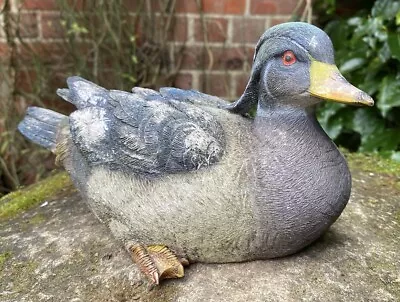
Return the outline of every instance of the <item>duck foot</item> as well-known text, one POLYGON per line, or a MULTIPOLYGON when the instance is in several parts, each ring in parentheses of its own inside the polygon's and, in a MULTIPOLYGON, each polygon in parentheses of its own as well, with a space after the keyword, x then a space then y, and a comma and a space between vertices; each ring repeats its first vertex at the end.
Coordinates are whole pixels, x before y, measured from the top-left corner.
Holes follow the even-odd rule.
POLYGON ((180 278, 184 276, 184 270, 183 265, 189 265, 188 261, 184 258, 178 259, 176 255, 164 245, 153 245, 145 246, 140 244, 136 244, 128 247, 128 248, 133 260, 138 266, 140 270, 148 279, 152 285, 158 285, 160 280, 172 278, 180 278))

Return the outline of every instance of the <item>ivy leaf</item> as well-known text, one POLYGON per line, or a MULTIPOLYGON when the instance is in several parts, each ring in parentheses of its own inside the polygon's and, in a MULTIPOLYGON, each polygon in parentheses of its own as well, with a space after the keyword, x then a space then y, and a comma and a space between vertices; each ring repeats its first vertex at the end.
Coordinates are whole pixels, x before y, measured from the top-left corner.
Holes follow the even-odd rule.
POLYGON ((333 140, 337 138, 339 136, 343 129, 343 125, 341 122, 340 117, 336 116, 332 117, 334 118, 329 119, 326 123, 322 124, 322 126, 327 135, 333 140))
POLYGON ((378 96, 378 100, 377 105, 381 112, 384 118, 386 117, 391 108, 395 107, 400 106, 400 83, 394 75, 389 75, 383 78, 378 96))
POLYGON ((343 124, 339 114, 337 114, 340 109, 344 107, 344 105, 336 103, 330 103, 326 102, 321 105, 318 112, 318 119, 325 132, 326 132, 331 139, 336 139, 341 132, 343 128, 343 124))
POLYGON ((400 25, 400 10, 399 10, 396 15, 396 24, 397 26, 400 25))
POLYGON ((353 122, 353 129, 360 134, 361 138, 361 142, 360 151, 372 151, 376 149, 376 145, 374 142, 377 133, 381 133, 383 130, 383 125, 373 112, 370 110, 358 109, 354 115, 353 122))
POLYGON ((393 57, 400 61, 400 33, 398 33, 392 32, 394 33, 389 33, 387 43, 388 41, 389 48, 393 57))
POLYGON ((392 19, 397 16, 400 7, 400 3, 399 1, 387 0, 380 0, 376 1, 371 11, 371 13, 372 17, 376 18, 377 17, 383 17, 383 18, 388 20, 392 19))
POLYGON ((363 135, 368 136, 375 132, 379 131, 383 129, 383 125, 379 119, 373 111, 366 108, 361 108, 357 110, 356 111, 353 121, 354 130, 363 136, 363 135))
POLYGON ((380 117, 375 114, 372 110, 366 109, 357 109, 353 120, 354 130, 358 132, 361 136, 361 142, 360 151, 365 152, 372 152, 377 150, 381 153, 385 151, 396 150, 396 149, 400 142, 400 137, 398 134, 398 129, 385 129, 383 121, 380 117))
POLYGON ((361 67, 365 64, 366 60, 363 58, 353 58, 343 63, 340 67, 340 71, 343 73, 347 73, 355 70, 361 67))
POLYGON ((391 57, 391 53, 390 48, 387 42, 385 42, 378 52, 378 56, 382 63, 386 63, 390 58, 391 57))

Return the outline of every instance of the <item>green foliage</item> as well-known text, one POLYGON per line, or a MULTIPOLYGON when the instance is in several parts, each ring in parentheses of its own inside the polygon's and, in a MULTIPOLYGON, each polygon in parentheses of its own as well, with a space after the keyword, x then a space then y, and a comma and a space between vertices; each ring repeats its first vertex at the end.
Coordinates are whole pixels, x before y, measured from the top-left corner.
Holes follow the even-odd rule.
POLYGON ((354 108, 338 104, 328 103, 323 104, 319 111, 319 119, 325 130, 337 143, 350 149, 366 152, 377 152, 382 155, 400 161, 400 1, 377 0, 369 13, 361 13, 357 16, 342 20, 334 20, 329 22, 325 29, 332 39, 336 52, 336 62, 344 76, 353 84, 373 96, 376 103, 375 108, 354 108))

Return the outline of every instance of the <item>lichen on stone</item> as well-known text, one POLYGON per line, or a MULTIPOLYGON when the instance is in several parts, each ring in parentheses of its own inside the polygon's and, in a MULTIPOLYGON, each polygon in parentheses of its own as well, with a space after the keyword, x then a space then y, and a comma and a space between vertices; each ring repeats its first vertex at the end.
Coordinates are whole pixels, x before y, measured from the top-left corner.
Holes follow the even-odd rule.
POLYGON ((0 221, 13 217, 21 212, 29 209, 49 199, 54 198, 59 193, 63 191, 71 191, 72 185, 69 177, 66 172, 62 172, 56 174, 25 188, 22 188, 16 191, 6 195, 0 198, 0 221))
POLYGON ((0 256, 0 271, 2 270, 3 266, 3 265, 7 260, 8 259, 11 257, 12 253, 10 252, 3 252, 5 253, 1 253, 0 256))
POLYGON ((383 173, 392 176, 400 177, 400 163, 390 159, 380 156, 376 154, 372 154, 356 152, 350 152, 341 148, 341 151, 345 156, 348 161, 350 167, 356 169, 368 172, 377 173, 383 173))

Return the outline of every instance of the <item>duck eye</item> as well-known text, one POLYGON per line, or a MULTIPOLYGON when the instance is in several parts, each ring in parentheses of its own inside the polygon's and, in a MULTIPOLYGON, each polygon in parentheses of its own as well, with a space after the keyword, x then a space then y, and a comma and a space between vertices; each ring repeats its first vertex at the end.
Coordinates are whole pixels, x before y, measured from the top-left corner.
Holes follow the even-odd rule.
POLYGON ((285 66, 289 66, 293 64, 297 61, 296 57, 292 51, 285 51, 283 55, 282 56, 282 61, 285 66))

